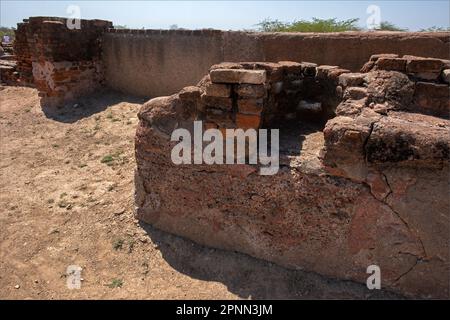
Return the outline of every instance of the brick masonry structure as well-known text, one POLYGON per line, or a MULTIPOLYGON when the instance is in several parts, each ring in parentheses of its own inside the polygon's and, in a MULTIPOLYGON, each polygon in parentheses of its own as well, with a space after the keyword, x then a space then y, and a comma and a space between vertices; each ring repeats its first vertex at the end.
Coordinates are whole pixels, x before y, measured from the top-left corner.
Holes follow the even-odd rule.
POLYGON ((214 65, 197 86, 186 87, 172 96, 155 98, 145 103, 139 113, 140 120, 136 135, 136 217, 161 229, 186 237, 204 245, 239 251, 292 268, 300 268, 343 279, 365 282, 367 278, 366 269, 372 263, 381 267, 383 287, 409 296, 443 298, 449 296, 449 212, 448 183, 450 152, 448 61, 427 58, 390 55, 373 55, 361 72, 354 73, 340 67, 301 62, 261 62, 225 63, 214 65), (258 165, 242 164, 238 165, 172 164, 171 149, 176 144, 169 139, 175 128, 191 129, 194 120, 202 120, 205 128, 280 128, 280 171, 271 177, 258 175, 258 165))
POLYGON ((136 163, 135 188, 136 217, 161 229, 193 240, 204 245, 238 251, 291 268, 313 271, 327 276, 362 282, 367 280, 366 267, 375 264, 381 267, 382 287, 413 297, 449 298, 449 222, 450 206, 448 192, 450 149, 449 93, 450 69, 449 33, 372 33, 302 34, 231 32, 213 30, 115 30, 109 21, 81 20, 81 29, 69 29, 65 18, 33 17, 18 25, 14 47, 16 61, 2 61, 0 68, 2 80, 8 84, 34 85, 38 89, 42 106, 52 108, 76 102, 78 97, 92 93, 103 85, 128 93, 152 97, 162 95, 145 103, 140 110, 135 142, 136 163), (195 120, 203 121, 204 129, 217 128, 226 134, 226 129, 280 128, 280 170, 273 176, 258 175, 259 165, 175 165, 170 158, 175 142, 169 140, 174 129, 183 128, 192 131, 195 120))
POLYGON ((318 66, 313 63, 301 63, 285 61, 275 63, 258 62, 230 63, 224 63, 212 66, 209 75, 199 82, 204 91, 199 102, 201 113, 208 128, 216 128, 223 129, 230 128, 257 129, 263 125, 270 126, 275 122, 283 121, 286 117, 294 119, 302 115, 310 119, 325 120, 333 114, 339 99, 333 84, 337 81, 339 75, 351 71, 331 66, 318 66), (298 106, 292 110, 292 105, 298 106), (312 107, 315 112, 309 112, 312 107))
POLYGON ((50 107, 60 106, 73 101, 79 96, 91 93, 103 83, 103 70, 101 60, 101 36, 107 29, 113 27, 111 22, 100 20, 80 20, 80 29, 72 29, 67 27, 67 19, 50 17, 32 17, 19 24, 16 33, 15 51, 17 58, 17 72, 18 70, 22 84, 33 84, 39 91, 42 105, 50 107))
POLYGON ((198 82, 211 65, 226 61, 263 61, 267 62, 284 60, 299 61, 314 61, 319 64, 338 65, 352 71, 357 71, 372 54, 383 52, 392 52, 400 55, 409 54, 445 59, 450 59, 448 43, 449 32, 420 33, 402 32, 353 32, 322 34, 306 33, 278 33, 238 32, 214 30, 144 30, 114 29, 111 22, 98 20, 81 20, 81 30, 71 30, 66 27, 67 19, 52 17, 32 17, 18 24, 14 46, 16 54, 18 78, 19 85, 31 85, 36 80, 42 94, 42 103, 49 105, 60 105, 77 95, 91 92, 97 82, 103 83, 107 86, 125 93, 148 97, 171 94, 190 84, 198 82), (73 68, 58 69, 60 66, 53 67, 52 62, 75 62, 73 68), (57 80, 50 80, 48 73, 50 69, 55 71, 57 80), (67 78, 71 73, 74 77, 73 81, 67 78), (90 84, 85 78, 93 79, 90 84), (88 75, 82 75, 87 70, 88 75), (86 92, 85 88, 92 88, 86 92))

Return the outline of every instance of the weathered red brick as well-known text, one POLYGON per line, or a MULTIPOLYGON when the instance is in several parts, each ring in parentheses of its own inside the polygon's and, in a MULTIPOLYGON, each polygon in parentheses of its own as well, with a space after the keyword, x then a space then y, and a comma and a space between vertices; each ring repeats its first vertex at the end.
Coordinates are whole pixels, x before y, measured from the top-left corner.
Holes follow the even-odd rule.
POLYGON ((302 64, 300 63, 289 61, 279 61, 278 64, 282 67, 286 74, 291 73, 301 73, 302 69, 302 64))
POLYGON ((200 88, 199 88, 195 86, 189 86, 184 88, 179 92, 179 96, 181 100, 186 101, 196 101, 200 98, 201 92, 200 88))
POLYGON ((330 71, 334 69, 338 69, 339 67, 337 66, 323 65, 316 67, 316 77, 319 79, 323 79, 327 78, 330 71))
POLYGON ((404 56, 403 58, 407 60, 406 69, 407 73, 429 73, 429 72, 433 73, 435 72, 440 73, 443 66, 443 62, 439 59, 430 58, 426 58, 411 56, 404 56))
POLYGON ((236 83, 261 84, 265 83, 266 79, 266 70, 255 70, 233 69, 216 69, 210 71, 210 78, 213 83, 236 83))
POLYGON ((254 129, 258 129, 261 123, 261 117, 257 115, 251 115, 239 113, 237 113, 236 116, 236 126, 239 128, 244 129, 248 129, 252 128, 254 129))
POLYGON ((263 109, 263 99, 239 99, 238 102, 238 107, 239 113, 260 115, 263 109))
POLYGON ((209 83, 206 87, 206 93, 208 96, 221 97, 230 97, 231 93, 231 86, 227 84, 226 84, 209 83))
POLYGON ((396 54, 389 54, 383 53, 385 54, 375 54, 370 57, 369 61, 374 62, 381 58, 398 58, 398 55, 396 54))
POLYGON ((450 115, 450 89, 448 85, 444 84, 439 84, 424 82, 417 82, 415 86, 414 99, 414 106, 421 112, 438 116, 442 116, 447 117, 450 115))
POLYGON ((381 57, 376 61, 377 69, 389 71, 394 71, 405 72, 406 70, 406 59, 400 58, 381 57))

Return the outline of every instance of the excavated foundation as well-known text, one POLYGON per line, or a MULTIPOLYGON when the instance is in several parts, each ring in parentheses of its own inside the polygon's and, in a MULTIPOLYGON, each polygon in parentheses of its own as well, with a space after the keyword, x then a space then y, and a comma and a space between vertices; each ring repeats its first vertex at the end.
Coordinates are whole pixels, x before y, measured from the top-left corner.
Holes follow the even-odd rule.
POLYGON ((282 62, 276 63, 225 63, 213 66, 209 74, 196 86, 188 87, 173 96, 152 99, 143 106, 139 113, 139 123, 136 134, 136 217, 158 228, 190 239, 203 245, 238 251, 291 268, 309 270, 328 276, 366 283, 367 267, 374 264, 381 268, 381 287, 416 297, 448 298, 449 292, 449 149, 449 110, 448 61, 407 56, 385 55, 374 55, 359 74, 333 66, 317 66, 311 63, 282 62), (207 128, 234 129, 280 128, 280 167, 277 175, 258 175, 259 165, 240 164, 226 165, 187 164, 175 165, 171 159, 171 149, 177 143, 170 139, 173 130, 179 128, 192 129, 193 122, 201 120, 207 128))

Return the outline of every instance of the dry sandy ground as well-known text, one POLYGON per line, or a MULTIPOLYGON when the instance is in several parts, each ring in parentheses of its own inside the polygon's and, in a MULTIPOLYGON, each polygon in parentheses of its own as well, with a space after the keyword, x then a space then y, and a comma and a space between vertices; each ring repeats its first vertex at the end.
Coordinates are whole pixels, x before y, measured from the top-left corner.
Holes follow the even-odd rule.
POLYGON ((55 114, 44 113, 40 107, 36 89, 0 86, 0 299, 111 299, 115 298, 134 299, 242 299, 369 298, 398 298, 394 295, 381 291, 370 291, 364 286, 356 283, 327 279, 315 274, 289 270, 241 254, 202 247, 187 240, 164 233, 137 222, 133 216, 134 133, 137 120, 136 114, 142 101, 115 93, 105 92, 83 100, 77 108, 68 107, 55 114), (70 265, 82 266, 82 288, 77 290, 69 290, 66 285, 66 268, 70 265))

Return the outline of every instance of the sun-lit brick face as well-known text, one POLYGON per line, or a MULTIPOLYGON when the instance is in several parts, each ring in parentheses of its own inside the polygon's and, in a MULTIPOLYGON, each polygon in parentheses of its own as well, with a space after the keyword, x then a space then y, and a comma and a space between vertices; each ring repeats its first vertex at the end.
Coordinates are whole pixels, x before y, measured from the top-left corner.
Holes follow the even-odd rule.
POLYGON ((42 106, 60 106, 73 101, 78 97, 95 91, 102 83, 103 79, 101 59, 101 44, 100 37, 107 29, 113 27, 111 22, 99 20, 80 20, 80 29, 68 29, 66 19, 50 17, 32 17, 19 24, 16 33, 16 39, 14 47, 17 58, 17 69, 21 83, 25 85, 34 84, 39 91, 42 106))

